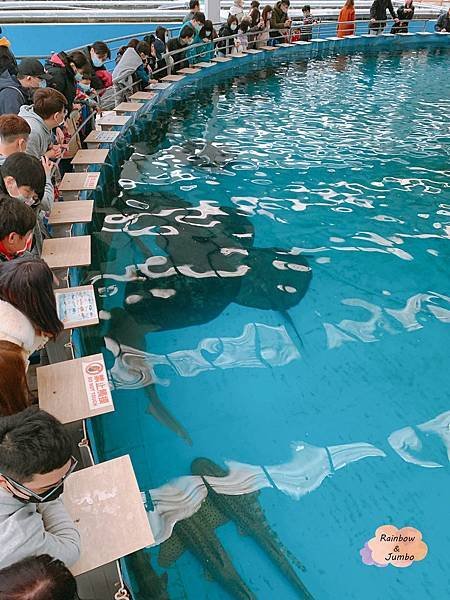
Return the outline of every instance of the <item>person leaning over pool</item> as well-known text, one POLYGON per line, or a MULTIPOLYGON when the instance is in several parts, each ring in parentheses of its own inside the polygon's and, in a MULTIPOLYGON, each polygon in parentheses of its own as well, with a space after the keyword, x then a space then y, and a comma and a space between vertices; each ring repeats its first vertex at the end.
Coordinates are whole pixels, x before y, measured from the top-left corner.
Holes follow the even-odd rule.
POLYGON ((14 415, 0 418, 0 570, 28 557, 47 554, 71 567, 80 557, 80 536, 60 497, 64 488, 64 482, 76 467, 77 462, 72 455, 72 443, 69 435, 61 423, 51 415, 35 407, 30 407, 14 415))
POLYGON ((0 340, 8 341, 20 346, 26 367, 30 355, 36 351, 44 347, 48 340, 56 338, 63 329, 63 324, 58 317, 53 286, 53 275, 49 267, 42 259, 36 258, 23 257, 4 263, 0 264, 0 340))
POLYGON ((26 558, 0 571, 0 600, 78 600, 76 580, 62 561, 53 558, 47 554, 26 558))
POLYGON ((370 11, 369 33, 372 35, 378 35, 382 34, 387 22, 387 11, 388 9, 394 21, 398 24, 398 19, 392 4, 392 0, 375 0, 371 6, 370 11))
POLYGON ((415 8, 413 5, 413 0, 405 0, 404 6, 397 9, 397 14, 399 21, 398 23, 394 23, 393 27, 391 29, 392 34, 404 33, 408 32, 409 21, 413 19, 414 15, 415 8))
POLYGON ((439 16, 437 21, 435 25, 435 31, 439 32, 443 31, 444 32, 449 32, 450 34, 450 7, 447 12, 443 13, 439 16))
POLYGON ((219 33, 219 38, 230 38, 228 39, 221 39, 217 44, 217 48, 220 55, 224 56, 231 53, 234 48, 234 37, 237 33, 238 25, 238 20, 236 16, 229 15, 226 23, 220 28, 219 33))
POLYGON ((184 25, 178 37, 170 39, 167 45, 168 52, 177 52, 171 56, 173 62, 171 70, 174 75, 181 69, 186 68, 190 65, 186 57, 186 50, 193 42, 195 34, 195 31, 191 25, 184 25))
POLYGON ((275 31, 270 31, 270 37, 274 45, 281 43, 284 37, 285 30, 289 29, 293 21, 288 16, 288 12, 290 5, 290 0, 282 0, 277 2, 272 11, 271 26, 271 30, 277 30, 275 31))

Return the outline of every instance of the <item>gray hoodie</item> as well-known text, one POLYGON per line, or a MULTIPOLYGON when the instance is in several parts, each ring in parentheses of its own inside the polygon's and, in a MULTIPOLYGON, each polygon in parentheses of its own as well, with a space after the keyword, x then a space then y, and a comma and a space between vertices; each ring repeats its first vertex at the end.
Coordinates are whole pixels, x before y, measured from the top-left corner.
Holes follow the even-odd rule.
POLYGON ((34 106, 22 106, 18 114, 27 121, 31 128, 31 133, 27 145, 27 153, 39 159, 49 150, 53 140, 51 131, 47 126, 42 118, 34 112, 34 106))
POLYGON ((31 104, 31 97, 29 91, 22 87, 16 77, 11 75, 6 69, 0 76, 0 115, 9 114, 18 114, 22 105, 31 104))
POLYGON ((112 75, 112 79, 114 84, 126 84, 129 77, 135 73, 139 66, 143 65, 142 59, 138 54, 133 48, 127 48, 119 62, 113 71, 112 75))
POLYGON ((67 566, 71 566, 79 559, 80 551, 80 538, 79 533, 60 499, 45 503, 35 504, 25 504, 15 498, 4 489, 0 487, 0 570, 26 557, 47 554, 64 562, 67 566))

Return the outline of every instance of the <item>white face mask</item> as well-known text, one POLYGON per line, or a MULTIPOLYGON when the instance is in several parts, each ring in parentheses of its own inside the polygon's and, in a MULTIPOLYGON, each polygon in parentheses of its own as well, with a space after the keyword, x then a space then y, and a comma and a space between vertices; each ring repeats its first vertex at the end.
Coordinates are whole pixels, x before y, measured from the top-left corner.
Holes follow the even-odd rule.
POLYGON ((234 31, 237 29, 237 25, 236 23, 232 23, 230 27, 231 30, 234 31))
POLYGON ((167 43, 169 40, 169 35, 167 32, 165 35, 165 42, 167 43))

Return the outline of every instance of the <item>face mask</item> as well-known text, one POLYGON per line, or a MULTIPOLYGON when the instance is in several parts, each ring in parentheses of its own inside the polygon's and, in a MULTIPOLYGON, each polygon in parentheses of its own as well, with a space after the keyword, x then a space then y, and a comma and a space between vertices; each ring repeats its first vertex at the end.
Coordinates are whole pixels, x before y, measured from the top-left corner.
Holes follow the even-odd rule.
POLYGON ((165 34, 165 42, 167 43, 169 40, 169 34, 165 34))
POLYGON ((77 72, 76 74, 75 72, 75 80, 79 82, 80 81, 83 79, 83 75, 81 73, 77 72))
POLYGON ((234 31, 237 29, 237 24, 235 23, 233 23, 230 27, 231 30, 234 31))
POLYGON ((46 88, 47 86, 47 84, 45 80, 40 80, 39 87, 42 88, 46 88))
POLYGON ((60 497, 64 490, 64 482, 52 490, 50 490, 44 495, 45 499, 41 501, 36 498, 32 496, 26 499, 16 495, 12 491, 12 496, 24 504, 29 504, 31 503, 38 504, 50 502, 60 497))
POLYGON ((90 90, 91 89, 89 84, 81 83, 82 82, 78 83, 78 87, 84 92, 89 92, 90 90))
POLYGON ((33 206, 37 201, 32 198, 26 197, 24 195, 20 194, 21 195, 16 196, 16 199, 20 201, 29 206, 33 206))
POLYGON ((25 246, 24 245, 23 249, 17 250, 15 253, 16 256, 19 256, 23 254, 31 249, 33 240, 33 236, 31 235, 27 240, 25 246))
POLYGON ((190 38, 187 42, 187 45, 191 45, 193 42, 194 41, 192 37, 191 40, 190 38))
POLYGON ((269 21, 272 17, 272 13, 268 13, 267 15, 267 19, 269 19, 269 21))
POLYGON ((98 68, 103 66, 104 63, 103 62, 95 53, 92 58, 92 62, 94 66, 98 68))
POLYGON ((206 31, 205 33, 205 37, 208 38, 212 36, 212 32, 210 31, 206 31))

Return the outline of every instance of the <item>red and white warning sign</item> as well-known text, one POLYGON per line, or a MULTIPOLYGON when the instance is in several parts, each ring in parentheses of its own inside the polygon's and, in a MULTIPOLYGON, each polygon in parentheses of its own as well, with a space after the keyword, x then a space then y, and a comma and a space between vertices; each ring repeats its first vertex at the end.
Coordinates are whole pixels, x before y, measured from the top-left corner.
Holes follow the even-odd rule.
POLYGON ((89 406, 91 410, 107 407, 112 407, 113 403, 108 379, 105 365, 103 360, 92 360, 90 361, 83 361, 82 366, 84 381, 88 399, 89 406))

